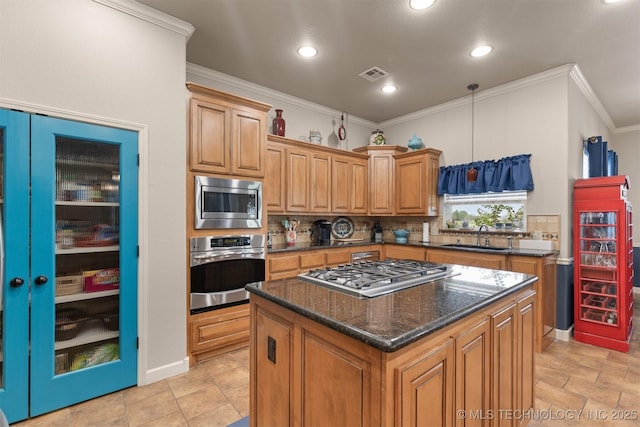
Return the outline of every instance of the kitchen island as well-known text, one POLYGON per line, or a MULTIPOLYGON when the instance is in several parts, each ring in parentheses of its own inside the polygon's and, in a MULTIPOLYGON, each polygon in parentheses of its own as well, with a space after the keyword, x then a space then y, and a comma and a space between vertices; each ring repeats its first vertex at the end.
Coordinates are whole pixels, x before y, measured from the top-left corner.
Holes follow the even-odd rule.
POLYGON ((466 417, 484 418, 500 417, 501 424, 527 424, 513 415, 533 408, 534 354, 534 327, 535 276, 518 273, 462 266, 451 266, 452 276, 373 298, 363 298, 293 278, 246 285, 251 294, 250 389, 250 422, 252 426, 327 425, 393 426, 398 425, 445 425, 464 424, 466 417))

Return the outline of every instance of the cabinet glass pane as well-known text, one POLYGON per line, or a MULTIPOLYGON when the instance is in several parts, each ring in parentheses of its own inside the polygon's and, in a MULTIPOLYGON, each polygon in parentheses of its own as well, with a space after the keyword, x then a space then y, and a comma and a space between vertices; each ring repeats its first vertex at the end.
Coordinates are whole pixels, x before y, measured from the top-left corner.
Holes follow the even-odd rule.
POLYGON ((5 348, 4 337, 4 331, 3 327, 4 323, 4 316, 3 295, 4 291, 3 287, 4 283, 4 273, 5 269, 4 262, 4 250, 5 246, 4 235, 4 168, 4 130, 0 127, 0 389, 4 388, 4 354, 3 349, 5 348))
POLYGON ((55 374, 61 374, 97 365, 119 359, 119 335, 120 319, 119 288, 120 284, 119 241, 120 208, 119 201, 119 149, 117 145, 94 142, 64 137, 56 137, 56 207, 55 211, 56 235, 55 347, 55 374))

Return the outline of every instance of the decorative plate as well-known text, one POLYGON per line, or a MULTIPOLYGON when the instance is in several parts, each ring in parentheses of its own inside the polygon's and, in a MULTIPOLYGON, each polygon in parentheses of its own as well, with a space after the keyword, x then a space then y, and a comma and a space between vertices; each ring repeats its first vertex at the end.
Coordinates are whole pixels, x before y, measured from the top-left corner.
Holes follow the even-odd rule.
POLYGON ((348 238, 352 236, 354 232, 354 223, 350 218, 346 217, 339 217, 334 219, 332 223, 332 231, 333 235, 337 238, 348 238))

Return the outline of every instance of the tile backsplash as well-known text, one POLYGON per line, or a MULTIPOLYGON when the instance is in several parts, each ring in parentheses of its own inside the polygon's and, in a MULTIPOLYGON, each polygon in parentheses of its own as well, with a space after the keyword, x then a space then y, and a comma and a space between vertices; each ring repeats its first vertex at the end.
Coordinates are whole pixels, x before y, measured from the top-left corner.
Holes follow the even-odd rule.
MULTIPOLYGON (((372 240, 371 234, 374 223, 378 220, 382 224, 384 241, 392 241, 396 238, 392 230, 401 228, 410 230, 409 241, 414 242, 422 241, 423 233, 423 222, 429 222, 429 240, 433 243, 451 243, 476 244, 477 235, 474 231, 450 230, 439 232, 444 220, 440 217, 369 217, 347 216, 354 224, 354 232, 350 239, 372 240)), ((508 246, 507 236, 513 236, 513 246, 517 248, 519 239, 552 240, 555 251, 560 249, 560 215, 528 215, 527 220, 527 232, 483 232, 494 246, 508 246)), ((311 230, 313 222, 319 219, 325 219, 331 221, 342 216, 323 216, 269 215, 267 229, 272 234, 272 244, 282 244, 286 243, 285 230, 282 224, 283 219, 297 219, 298 223, 296 242, 306 243, 311 242, 311 230)))

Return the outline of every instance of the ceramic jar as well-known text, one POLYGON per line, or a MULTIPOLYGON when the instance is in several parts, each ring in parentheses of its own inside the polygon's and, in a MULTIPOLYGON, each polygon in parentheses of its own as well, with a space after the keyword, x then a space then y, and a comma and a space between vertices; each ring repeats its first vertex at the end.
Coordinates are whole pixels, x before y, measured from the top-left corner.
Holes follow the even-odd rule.
POLYGON ((369 143, 371 144, 369 145, 384 145, 386 142, 383 131, 378 130, 377 128, 375 132, 374 130, 371 135, 369 143))
POLYGON ((316 144, 321 144, 322 138, 322 137, 319 130, 310 130, 309 138, 309 142, 316 144))

